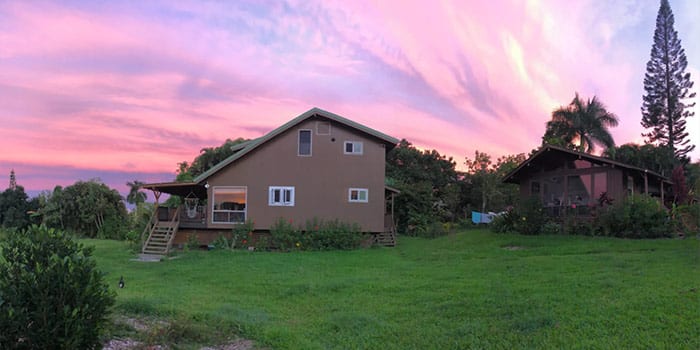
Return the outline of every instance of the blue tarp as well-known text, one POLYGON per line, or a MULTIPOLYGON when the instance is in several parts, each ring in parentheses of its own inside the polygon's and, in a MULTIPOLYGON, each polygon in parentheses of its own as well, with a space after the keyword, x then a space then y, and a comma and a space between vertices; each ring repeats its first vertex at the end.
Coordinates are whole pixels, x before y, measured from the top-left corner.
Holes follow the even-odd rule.
POLYGON ((478 224, 481 223, 481 213, 473 211, 472 212, 472 221, 474 224, 478 224))
POLYGON ((483 213, 472 211, 472 222, 475 224, 487 224, 491 222, 496 215, 495 213, 483 213))

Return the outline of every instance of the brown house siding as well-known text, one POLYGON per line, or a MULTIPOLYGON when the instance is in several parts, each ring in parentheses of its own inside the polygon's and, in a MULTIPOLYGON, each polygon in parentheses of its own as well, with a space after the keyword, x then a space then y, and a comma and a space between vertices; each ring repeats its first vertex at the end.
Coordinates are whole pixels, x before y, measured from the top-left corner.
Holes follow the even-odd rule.
POLYGON ((291 219, 295 225, 316 217, 320 219, 337 219, 360 224, 364 231, 379 232, 384 231, 384 186, 386 149, 383 142, 354 129, 331 121, 330 135, 319 135, 316 130, 317 122, 326 118, 311 118, 277 136, 207 179, 209 202, 207 224, 209 228, 231 228, 232 224, 216 224, 212 222, 213 189, 219 186, 247 186, 247 219, 254 221, 256 230, 267 230, 279 218, 291 219), (294 206, 268 206, 269 186, 293 186, 295 191, 294 206), (302 129, 312 130, 312 156, 298 156, 298 131, 302 129), (368 203, 348 203, 348 188, 368 188, 368 203), (363 145, 363 155, 344 155, 344 141, 361 141, 363 145))

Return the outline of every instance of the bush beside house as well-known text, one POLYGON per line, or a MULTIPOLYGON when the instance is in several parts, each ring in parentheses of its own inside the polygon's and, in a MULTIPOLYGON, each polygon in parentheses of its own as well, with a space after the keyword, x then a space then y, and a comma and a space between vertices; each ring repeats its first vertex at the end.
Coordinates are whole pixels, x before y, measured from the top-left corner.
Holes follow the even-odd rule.
POLYGON ((542 205, 537 199, 529 198, 522 201, 519 205, 496 218, 491 225, 492 231, 500 233, 507 232, 514 232, 527 235, 548 234, 565 234, 596 235, 627 238, 658 238, 671 237, 678 232, 689 234, 693 232, 697 233, 700 211, 699 204, 680 206, 670 211, 664 208, 658 200, 648 195, 633 195, 621 201, 609 205, 604 204, 591 208, 592 217, 584 218, 572 214, 563 216, 556 222, 546 216, 542 209, 542 205))

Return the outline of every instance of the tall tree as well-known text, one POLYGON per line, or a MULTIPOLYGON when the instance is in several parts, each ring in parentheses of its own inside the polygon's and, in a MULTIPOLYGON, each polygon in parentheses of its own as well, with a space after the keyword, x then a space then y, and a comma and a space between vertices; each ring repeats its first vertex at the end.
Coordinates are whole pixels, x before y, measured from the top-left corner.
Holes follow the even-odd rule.
POLYGON ((386 161, 386 175, 388 183, 401 191, 396 198, 396 217, 399 231, 411 235, 421 235, 432 222, 454 220, 459 192, 458 183, 458 175, 455 169, 456 164, 451 157, 447 157, 434 150, 419 150, 404 138, 398 145, 388 153, 386 161))
POLYGON ((210 147, 201 149, 199 155, 190 163, 186 162, 178 163, 178 167, 176 181, 190 181, 196 177, 210 169, 236 152, 233 147, 250 140, 239 137, 233 140, 227 139, 220 147, 210 147))
POLYGON ((644 82, 645 93, 643 99, 641 125, 647 129, 651 128, 650 132, 643 134, 649 142, 665 144, 672 149, 676 158, 681 159, 696 147, 689 144, 688 133, 685 128, 687 118, 695 115, 691 110, 695 103, 687 101, 695 97, 695 93, 689 93, 694 84, 690 79, 690 73, 686 73, 687 60, 679 38, 674 26, 674 18, 668 0, 661 0, 660 6, 657 17, 650 59, 647 64, 644 82))
POLYGON ((640 145, 629 143, 616 147, 607 149, 603 154, 603 156, 620 162, 656 172, 666 176, 670 176, 673 168, 676 166, 673 153, 670 148, 663 145, 646 144, 640 145))
POLYGON ((63 227, 69 231, 89 237, 121 238, 125 232, 127 215, 126 209, 119 193, 98 180, 94 179, 89 181, 79 181, 65 188, 58 187, 50 194, 45 192, 43 200, 43 206, 40 210, 46 224, 53 227, 63 227))
POLYGON ((30 218, 28 211, 32 210, 30 203, 23 187, 18 185, 15 185, 14 189, 10 188, 6 189, 4 192, 0 192, 0 227, 23 229, 30 224, 30 218))
POLYGON ((503 210, 506 206, 511 205, 516 201, 519 196, 519 190, 517 185, 502 183, 502 178, 526 159, 525 154, 509 155, 498 158, 495 164, 491 161, 491 156, 485 153, 476 150, 473 160, 467 157, 464 161, 468 171, 464 174, 464 181, 465 185, 462 195, 462 205, 474 208, 478 202, 478 209, 482 212, 503 210))
POLYGON ((575 97, 568 106, 562 106, 552 112, 552 119, 547 124, 546 131, 543 137, 543 143, 558 144, 584 152, 593 152, 596 145, 601 145, 606 148, 615 147, 614 139, 607 128, 618 126, 618 120, 616 115, 607 111, 605 105, 595 97, 583 101, 576 92, 575 97))

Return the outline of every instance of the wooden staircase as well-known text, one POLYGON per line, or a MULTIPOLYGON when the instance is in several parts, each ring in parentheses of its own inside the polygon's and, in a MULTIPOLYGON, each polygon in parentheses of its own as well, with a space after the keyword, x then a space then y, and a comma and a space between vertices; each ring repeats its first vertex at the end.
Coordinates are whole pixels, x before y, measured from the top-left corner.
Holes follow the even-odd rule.
POLYGON ((180 208, 178 207, 175 211, 171 220, 167 221, 159 221, 155 212, 144 231, 144 234, 147 230, 149 233, 148 237, 145 241, 142 248, 142 253, 152 255, 167 255, 172 247, 172 243, 179 227, 179 216, 180 208))
POLYGON ((396 235, 394 231, 390 231, 384 232, 379 233, 374 236, 374 242, 375 244, 384 246, 389 247, 394 247, 396 244, 396 235))
POLYGON ((385 214, 384 221, 384 232, 378 233, 374 235, 374 244, 388 247, 392 247, 396 246, 396 227, 393 214, 385 214))

